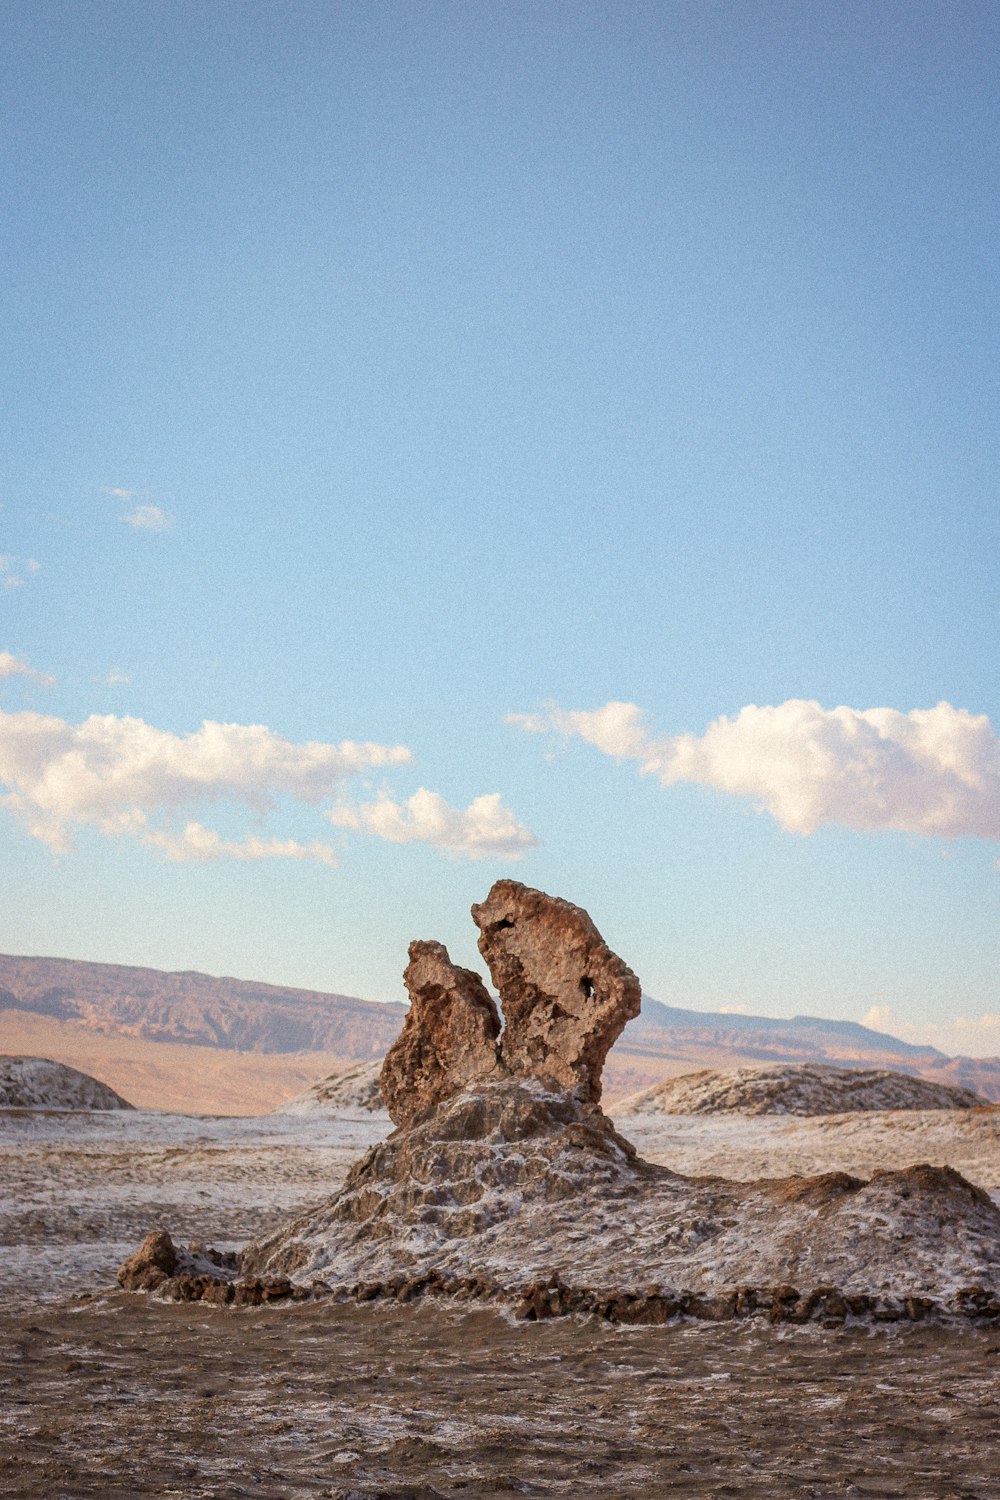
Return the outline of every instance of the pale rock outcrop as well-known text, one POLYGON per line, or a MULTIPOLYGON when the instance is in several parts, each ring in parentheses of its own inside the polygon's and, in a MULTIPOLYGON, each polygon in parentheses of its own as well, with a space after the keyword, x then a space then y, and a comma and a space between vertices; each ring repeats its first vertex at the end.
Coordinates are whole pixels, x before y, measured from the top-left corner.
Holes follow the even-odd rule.
POLYGON ((566 1088, 582 1100, 596 1103, 600 1098, 602 1069, 609 1050, 628 1021, 640 1013, 641 990, 638 978, 604 941, 586 910, 509 879, 494 884, 485 901, 472 907, 472 916, 481 932, 478 945, 501 997, 505 1026, 500 1046, 501 1061, 509 1072, 566 1088))
POLYGON ((773 1114, 811 1116, 872 1111, 966 1109, 989 1107, 989 1102, 972 1091, 885 1069, 847 1068, 823 1064, 780 1063, 729 1070, 703 1070, 673 1078, 618 1102, 613 1111, 616 1118, 649 1115, 739 1114, 755 1116, 773 1114))
POLYGON ((44 1058, 20 1055, 0 1055, 0 1108, 80 1110, 131 1110, 135 1107, 108 1085, 88 1074, 67 1065, 44 1058))
POLYGON ((496 1073, 500 1021, 495 1003, 476 972, 452 964, 445 946, 435 941, 414 941, 409 948, 409 962, 403 977, 412 1002, 401 1033, 386 1055, 380 1077, 381 1094, 394 1124, 407 1127, 472 1080, 496 1073))
POLYGON ((350 1115, 358 1113, 377 1115, 386 1112, 380 1089, 380 1074, 384 1059, 380 1058, 371 1062, 358 1063, 318 1080, 302 1093, 277 1107, 273 1113, 283 1115, 350 1115))

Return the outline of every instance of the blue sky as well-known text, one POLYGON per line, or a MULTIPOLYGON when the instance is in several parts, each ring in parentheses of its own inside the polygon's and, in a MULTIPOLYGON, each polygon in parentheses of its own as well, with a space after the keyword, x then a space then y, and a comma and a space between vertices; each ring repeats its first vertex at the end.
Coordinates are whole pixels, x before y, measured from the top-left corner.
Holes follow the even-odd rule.
POLYGON ((672 1004, 864 1018, 965 1051, 1000 1051, 1000 750, 997 740, 999 14, 990 4, 415 4, 39 3, 4 7, 5 441, 0 459, 0 942, 5 950, 188 968, 397 999, 408 939, 438 936, 463 963, 477 961, 468 907, 502 873, 584 903, 653 996, 672 1004))

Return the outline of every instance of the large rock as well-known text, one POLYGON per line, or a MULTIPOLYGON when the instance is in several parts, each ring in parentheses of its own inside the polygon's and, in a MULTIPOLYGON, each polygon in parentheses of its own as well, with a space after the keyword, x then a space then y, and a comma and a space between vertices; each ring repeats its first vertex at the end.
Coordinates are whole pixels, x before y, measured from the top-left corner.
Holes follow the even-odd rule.
POLYGON ((555 1240, 589 1210, 608 1217, 618 1233, 631 1234, 630 1212, 642 1183, 673 1178, 667 1170, 642 1164, 599 1109, 532 1079, 493 1077, 473 1081, 374 1148, 354 1166, 340 1192, 246 1249, 242 1269, 245 1276, 329 1277, 337 1283, 425 1271, 433 1267, 483 1266, 534 1265, 538 1227, 555 1240))
POLYGON ((511 880, 496 881, 484 902, 472 907, 472 916, 481 932, 479 946, 501 998, 505 1024, 499 1055, 508 1072, 564 1087, 586 1102, 600 1099, 602 1069, 609 1050, 628 1021, 640 1013, 641 988, 638 978, 604 941, 586 910, 511 880))
MULTIPOLYGON (((506 1293, 551 1277, 593 1295, 578 1306, 627 1322, 650 1293, 697 1317, 732 1317, 742 1305, 770 1308, 772 1317, 799 1321, 836 1315, 825 1297, 840 1288, 855 1313, 874 1312, 876 1299, 922 1298, 953 1304, 963 1286, 972 1312, 1000 1320, 1000 1207, 952 1169, 923 1165, 877 1173, 867 1182, 842 1172, 739 1183, 713 1177, 686 1178, 640 1159, 595 1106, 532 1079, 504 1077, 471 1082, 413 1125, 372 1148, 337 1193, 245 1249, 240 1276, 286 1288, 295 1283, 361 1295, 409 1295, 429 1276, 444 1286, 470 1276, 506 1293), (609 1298, 622 1305, 608 1313, 609 1298)), ((899 1301, 884 1317, 900 1319, 899 1301)))
POLYGON ((412 1002, 401 1033, 386 1055, 380 1077, 381 1093, 392 1120, 399 1126, 410 1125, 472 1080, 497 1073, 497 1045, 500 1023, 496 1005, 477 973, 452 964, 445 946, 435 941, 414 941, 409 948, 409 963, 403 977, 412 1002))

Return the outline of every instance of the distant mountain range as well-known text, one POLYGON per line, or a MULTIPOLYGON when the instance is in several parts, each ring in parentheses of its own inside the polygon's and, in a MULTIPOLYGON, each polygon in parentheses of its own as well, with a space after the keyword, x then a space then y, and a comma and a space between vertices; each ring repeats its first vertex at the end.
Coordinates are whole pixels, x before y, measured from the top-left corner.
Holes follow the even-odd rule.
POLYGON ((988 1098, 1000 1101, 1000 1058, 951 1057, 930 1046, 911 1044, 858 1023, 805 1016, 783 1019, 727 1013, 704 1013, 668 1006, 644 996, 640 1016, 628 1024, 615 1050, 622 1059, 658 1059, 668 1055, 677 1062, 688 1061, 692 1067, 734 1067, 753 1062, 824 1062, 891 1069, 937 1081, 971 1088, 988 1098))
MULTIPOLYGON (((112 1038, 129 1038, 254 1054, 333 1053, 345 1060, 369 1060, 384 1053, 398 1034, 406 1006, 189 972, 173 972, 71 960, 0 955, 0 1026, 6 1011, 44 1016, 112 1038)), ((620 1093, 683 1071, 779 1061, 824 1062, 883 1067, 975 1089, 989 1098, 1000 1100, 1000 1059, 950 1058, 932 1047, 914 1045, 856 1023, 801 1016, 789 1020, 725 1013, 706 1013, 671 1007, 644 996, 641 1015, 629 1024, 608 1060, 608 1092, 620 1093)))
POLYGON ((174 972, 72 960, 0 955, 0 1010, 16 1009, 80 1024, 102 1034, 255 1053, 332 1052, 349 1059, 368 1059, 383 1054, 399 1032, 406 1006, 227 978, 216 978, 192 971, 174 972))

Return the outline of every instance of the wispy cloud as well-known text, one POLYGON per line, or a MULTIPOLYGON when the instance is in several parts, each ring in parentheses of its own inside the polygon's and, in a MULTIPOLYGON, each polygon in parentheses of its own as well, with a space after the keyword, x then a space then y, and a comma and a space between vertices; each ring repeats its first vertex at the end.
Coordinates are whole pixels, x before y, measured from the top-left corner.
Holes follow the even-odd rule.
POLYGON ((169 860, 176 862, 209 861, 225 858, 252 860, 287 858, 302 860, 315 859, 331 867, 339 863, 333 847, 316 840, 305 845, 293 839, 265 838, 253 834, 240 841, 224 840, 218 833, 197 822, 188 822, 179 834, 163 830, 147 830, 142 841, 161 850, 169 860))
POLYGON ((117 499, 128 500, 134 499, 138 492, 134 490, 115 487, 104 487, 101 492, 117 499))
POLYGON ((526 731, 580 737, 611 757, 638 762, 640 774, 657 776, 665 787, 688 781, 753 799, 785 829, 805 835, 828 823, 863 831, 894 829, 927 836, 1000 839, 1000 742, 988 719, 943 702, 932 708, 904 712, 889 708, 861 710, 842 706, 826 711, 817 701, 794 699, 776 706, 745 706, 733 717, 720 717, 701 734, 654 734, 641 708, 628 702, 611 702, 592 712, 551 708, 540 714, 510 715, 507 721, 526 731))
POLYGON ((130 680, 129 676, 117 667, 111 667, 104 680, 105 684, 109 686, 128 684, 130 680))
POLYGON ((0 587, 8 590, 22 587, 25 582, 25 575, 31 575, 39 571, 41 565, 34 558, 21 558, 10 555, 0 554, 0 587))
POLYGON ((61 853, 69 848, 74 828, 90 826, 109 836, 130 836, 155 845, 175 859, 215 857, 243 850, 236 858, 301 857, 301 847, 288 840, 252 839, 235 847, 194 823, 177 835, 173 821, 186 810, 207 802, 230 802, 264 815, 282 795, 313 806, 334 795, 348 778, 377 768, 408 762, 411 754, 405 747, 345 741, 337 745, 318 742, 292 743, 264 726, 205 722, 198 731, 183 737, 154 727, 137 718, 95 714, 79 725, 28 711, 0 715, 0 782, 8 788, 0 802, 34 836, 61 853))
POLYGON ((404 803, 399 803, 387 792, 382 792, 375 800, 353 807, 341 803, 327 814, 336 826, 347 829, 361 830, 393 843, 419 842, 433 845, 452 855, 472 859, 492 857, 510 861, 521 858, 528 848, 537 845, 538 840, 502 803, 500 793, 485 794, 476 798, 463 810, 452 806, 436 793, 421 788, 404 803))
POLYGON ((0 656, 0 679, 15 676, 22 676, 40 685, 47 686, 54 686, 55 678, 51 675, 40 672, 24 659, 17 657, 8 651, 1 651, 0 656))
POLYGON ((135 529, 156 532, 165 532, 173 526, 173 517, 167 512, 158 506, 150 504, 137 504, 122 517, 123 521, 135 529))

